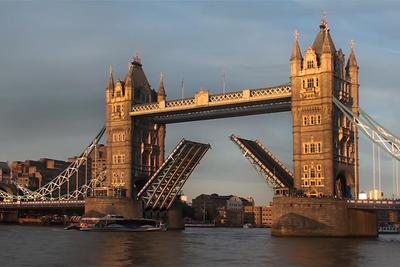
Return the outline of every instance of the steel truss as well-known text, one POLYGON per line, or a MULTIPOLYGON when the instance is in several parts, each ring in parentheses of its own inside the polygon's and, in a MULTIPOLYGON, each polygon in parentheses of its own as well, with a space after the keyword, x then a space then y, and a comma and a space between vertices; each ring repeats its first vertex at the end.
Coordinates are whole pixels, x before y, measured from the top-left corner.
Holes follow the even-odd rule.
POLYGON ((172 205, 188 178, 205 154, 210 148, 210 144, 204 144, 190 141, 183 139, 176 147, 162 165, 139 192, 137 198, 143 200, 146 209, 157 209, 162 210, 169 209, 172 205))
POLYGON ((359 114, 355 113, 348 107, 339 100, 334 97, 333 102, 344 115, 359 129, 373 142, 378 145, 386 151, 392 157, 400 161, 400 139, 398 138, 388 130, 382 126, 373 119, 364 111, 360 108, 359 114))
POLYGON ((290 189, 293 188, 293 175, 291 171, 280 161, 260 142, 258 140, 254 141, 240 138, 232 134, 230 138, 239 148, 252 165, 266 180, 268 184, 275 189, 284 188, 290 189))
POLYGON ((100 140, 104 133, 106 128, 104 126, 79 157, 74 160, 69 166, 50 182, 36 190, 32 191, 15 183, 17 189, 23 193, 22 195, 14 195, 0 190, 0 198, 9 201, 21 201, 66 200, 78 199, 80 197, 86 196, 89 192, 103 180, 105 175, 105 171, 101 172, 98 177, 90 180, 75 190, 71 192, 68 191, 65 195, 60 195, 61 188, 64 184, 69 183, 70 179, 76 175, 79 169, 83 164, 87 163, 88 157, 100 140), (58 192, 58 195, 54 197, 53 194, 58 192))

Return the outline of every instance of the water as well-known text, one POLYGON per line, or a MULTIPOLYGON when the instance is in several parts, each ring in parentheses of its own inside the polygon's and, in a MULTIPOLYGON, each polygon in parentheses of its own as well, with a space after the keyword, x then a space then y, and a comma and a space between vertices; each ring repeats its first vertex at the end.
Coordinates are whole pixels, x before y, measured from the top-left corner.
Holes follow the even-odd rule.
POLYGON ((0 225, 0 266, 124 266, 205 266, 209 267, 218 266, 330 266, 400 266, 400 235, 383 235, 376 239, 308 238, 271 238, 269 229, 215 228, 204 229, 196 228, 189 228, 184 231, 176 231, 145 233, 119 233, 66 231, 61 228, 53 227, 0 225))

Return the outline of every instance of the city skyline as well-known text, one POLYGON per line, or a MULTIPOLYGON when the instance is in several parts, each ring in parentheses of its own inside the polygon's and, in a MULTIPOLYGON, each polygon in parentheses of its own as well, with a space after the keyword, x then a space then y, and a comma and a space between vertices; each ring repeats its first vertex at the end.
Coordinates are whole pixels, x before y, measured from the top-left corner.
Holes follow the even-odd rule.
MULTIPOLYGON (((350 39, 356 39, 356 54, 360 67, 360 105, 378 121, 397 134, 400 130, 395 119, 400 107, 396 106, 396 87, 396 67, 399 61, 399 36, 392 28, 398 21, 396 14, 400 5, 390 2, 378 6, 369 1, 354 14, 355 4, 343 2, 333 6, 326 2, 316 5, 301 1, 280 3, 274 2, 265 3, 253 2, 249 5, 237 1, 225 9, 225 3, 211 3, 151 2, 120 3, 112 6, 107 3, 26 3, 3 3, 0 20, 4 26, 0 31, 7 38, 0 52, 0 86, 3 102, 0 107, 2 127, 0 161, 47 157, 63 159, 80 153, 104 122, 104 92, 107 82, 108 65, 114 66, 116 78, 124 79, 130 59, 137 52, 141 54, 144 70, 153 88, 157 88, 159 73, 164 71, 167 99, 181 98, 181 80, 185 82, 185 96, 190 96, 203 87, 213 93, 222 92, 224 71, 227 79, 226 91, 236 91, 245 88, 269 86, 288 82, 289 59, 293 43, 293 32, 298 29, 302 52, 312 43, 318 31, 322 10, 326 10, 334 43, 348 55, 350 39), (377 12, 385 12, 385 20, 372 17, 377 12), (24 19, 14 19, 15 11, 24 19)), ((182 137, 208 143, 213 147, 184 187, 184 192, 193 197, 201 193, 212 193, 246 195, 253 193, 258 203, 268 203, 273 192, 227 137, 232 133, 251 139, 258 138, 287 164, 292 167, 291 113, 280 113, 238 118, 167 125, 167 155, 182 137)), ((370 176, 371 146, 363 135, 360 139, 361 149, 361 189, 369 189, 371 182, 370 176)), ((387 158, 382 164, 386 178, 384 187, 391 188, 391 160, 387 158)))

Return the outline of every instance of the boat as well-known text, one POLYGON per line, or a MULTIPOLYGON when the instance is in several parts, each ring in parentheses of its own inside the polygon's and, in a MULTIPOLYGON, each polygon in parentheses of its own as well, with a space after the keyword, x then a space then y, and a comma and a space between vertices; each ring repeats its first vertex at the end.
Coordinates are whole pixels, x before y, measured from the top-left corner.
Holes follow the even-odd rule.
POLYGON ((80 227, 79 223, 72 223, 70 224, 63 229, 65 230, 79 230, 80 228, 80 227))
POLYGON ((381 234, 398 234, 400 233, 399 229, 396 225, 390 224, 386 225, 383 225, 378 227, 378 233, 381 234))
POLYGON ((247 228, 253 228, 253 225, 251 223, 247 223, 243 225, 243 228, 249 229, 247 228))
POLYGON ((167 225, 158 220, 146 219, 142 218, 130 219, 125 219, 123 216, 110 214, 103 217, 99 218, 86 217, 82 218, 79 224, 79 231, 109 231, 132 232, 139 232, 162 231, 167 231, 167 225))

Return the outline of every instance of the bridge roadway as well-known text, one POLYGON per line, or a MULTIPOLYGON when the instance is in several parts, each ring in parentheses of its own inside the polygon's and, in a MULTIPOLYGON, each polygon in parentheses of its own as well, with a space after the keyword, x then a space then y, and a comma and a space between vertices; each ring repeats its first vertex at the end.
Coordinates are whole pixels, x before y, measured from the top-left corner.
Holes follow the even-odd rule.
POLYGON ((84 200, 47 200, 45 201, 26 201, 4 202, 0 202, 0 210, 13 210, 34 209, 38 209, 59 208, 64 208, 68 209, 77 208, 84 208, 85 202, 84 200))
POLYGON ((268 113, 291 111, 291 84, 285 84, 268 88, 246 89, 240 91, 221 94, 210 95, 208 91, 202 90, 196 93, 194 97, 169 101, 162 101, 148 104, 134 105, 130 113, 131 117, 148 119, 156 123, 175 123, 192 121, 231 117, 261 114, 268 113))
MULTIPOLYGON (((26 201, 4 202, 0 202, 0 210, 12 210, 35 209, 60 208, 72 209, 73 208, 84 208, 85 200, 60 200, 54 201, 48 200, 46 201, 26 201)), ((400 199, 390 200, 354 200, 350 199, 346 201, 349 208, 359 209, 378 210, 400 210, 400 199)))
POLYGON ((347 200, 347 204, 349 208, 359 209, 378 210, 400 210, 400 200, 398 199, 393 200, 387 199, 389 200, 347 200))

